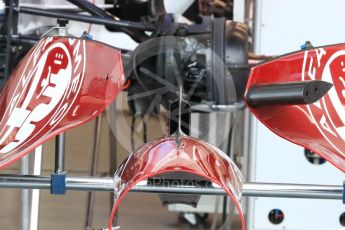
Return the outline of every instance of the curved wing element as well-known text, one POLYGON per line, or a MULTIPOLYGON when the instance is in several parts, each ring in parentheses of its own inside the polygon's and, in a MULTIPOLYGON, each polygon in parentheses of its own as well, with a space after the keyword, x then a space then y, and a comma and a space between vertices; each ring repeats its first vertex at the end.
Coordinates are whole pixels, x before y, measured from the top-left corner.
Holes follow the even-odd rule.
POLYGON ((153 176, 168 172, 187 172, 204 178, 212 182, 226 191, 234 203, 238 210, 242 221, 242 229, 245 230, 245 223, 241 208, 240 202, 242 191, 242 185, 243 181, 241 173, 235 164, 220 150, 207 143, 185 135, 180 141, 178 148, 175 138, 171 137, 155 140, 144 145, 129 156, 121 165, 115 174, 115 200, 114 205, 109 222, 109 229, 112 229, 112 224, 115 213, 126 193, 139 182, 153 176))
POLYGON ((61 37, 45 37, 34 46, 23 59, 12 74, 1 94, 0 103, 0 169, 23 156, 48 139, 62 132, 80 125, 96 117, 111 103, 121 90, 124 80, 120 51, 101 43, 89 40, 61 37))
MULTIPOLYGON (((294 143, 302 146, 316 153, 330 162, 345 173, 345 44, 338 44, 310 49, 289 54, 257 66, 252 69, 247 87, 247 97, 249 89, 266 85, 308 81, 329 83, 333 85, 321 99, 313 103, 308 104, 282 104, 266 105, 250 108, 251 112, 266 126, 272 131, 278 135, 294 143)), ((318 86, 304 92, 306 97, 311 93, 318 94, 318 86)))

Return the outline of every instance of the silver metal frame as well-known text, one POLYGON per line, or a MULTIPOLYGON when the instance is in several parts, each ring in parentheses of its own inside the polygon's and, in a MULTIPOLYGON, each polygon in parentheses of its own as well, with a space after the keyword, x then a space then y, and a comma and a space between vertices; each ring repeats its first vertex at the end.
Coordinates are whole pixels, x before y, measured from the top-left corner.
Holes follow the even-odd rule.
MULTIPOLYGON (((244 183, 243 188, 242 195, 248 197, 270 197, 293 198, 328 199, 341 200, 343 197, 343 185, 322 185, 300 184, 264 183, 244 183)), ((157 193, 192 194, 226 196, 226 193, 220 188, 210 186, 208 187, 185 186, 179 185, 170 186, 144 185, 137 185, 130 191, 134 192, 157 193)), ((28 189, 51 189, 51 177, 27 175, 3 175, 0 175, 0 188, 15 188, 27 190, 28 189)), ((110 177, 74 177, 66 176, 66 189, 73 191, 99 191, 114 192, 114 180, 110 177)), ((55 168, 55 173, 64 173, 64 135, 62 134, 57 137, 56 163, 55 168)), ((208 111, 223 111, 228 112, 235 111, 244 106, 244 104, 238 104, 230 106, 223 106, 214 107, 206 105, 199 105, 194 107, 195 110, 208 111)), ((248 162, 248 169, 247 178, 252 179, 251 175, 255 165, 253 165, 253 156, 250 143, 244 143, 244 152, 248 162)), ((250 135, 255 135, 255 128, 250 125, 252 121, 247 110, 245 128, 245 132, 250 135)), ((95 175, 95 169, 93 166, 92 175, 95 175)), ((88 213, 88 220, 90 220, 90 216, 88 213)), ((23 221, 23 226, 27 223, 23 221)), ((93 160, 94 166, 97 165, 93 160)), ((24 216, 23 220, 28 219, 24 216)), ((24 200, 26 199, 26 195, 24 195, 24 200)), ((260 41, 254 40, 256 43, 260 41)))
MULTIPOLYGON (((252 197, 270 197, 299 198, 322 199, 330 199, 341 200, 343 196, 343 185, 322 185, 300 184, 265 183, 244 183, 243 188, 242 195, 252 197)), ((137 185, 130 191, 134 192, 157 193, 191 194, 214 195, 219 195, 223 196, 227 194, 220 188, 210 186, 206 187, 186 186, 168 186, 137 185)), ((110 177, 72 177, 66 176, 66 190, 89 191, 103 191, 112 192, 114 189, 114 180, 110 177)), ((51 183, 51 177, 26 175, 28 176, 6 175, 2 175, 0 175, 0 188, 38 189, 50 189, 51 183)))
MULTIPOLYGON (((102 115, 100 115, 95 119, 94 134, 91 164, 90 175, 91 176, 96 176, 99 158, 100 138, 101 131, 102 125, 102 115)), ((95 199, 95 195, 92 191, 88 192, 87 201, 86 215, 85 226, 84 224, 85 229, 92 229, 95 199)))
MULTIPOLYGON (((30 223, 30 190, 28 189, 23 189, 21 192, 21 230, 27 230, 30 223)), ((30 165, 29 155, 25 155, 21 160, 21 173, 24 174, 29 174, 30 172, 30 165)))
MULTIPOLYGON (((36 189, 33 189, 31 193, 31 200, 30 217, 29 230, 37 230, 38 228, 39 215, 40 197, 40 190, 36 189)), ((34 158, 33 175, 41 175, 42 162, 42 158, 43 148, 41 144, 40 146, 36 147, 34 154, 34 158)))

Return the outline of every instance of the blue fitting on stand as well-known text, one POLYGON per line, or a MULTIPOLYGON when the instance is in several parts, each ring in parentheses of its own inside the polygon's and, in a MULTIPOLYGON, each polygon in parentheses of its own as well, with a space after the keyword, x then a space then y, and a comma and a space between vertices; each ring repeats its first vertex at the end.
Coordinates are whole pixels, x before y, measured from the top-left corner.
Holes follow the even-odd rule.
POLYGON ((305 44, 304 44, 300 46, 301 51, 302 50, 306 50, 307 49, 307 45, 305 44))
POLYGON ((313 48, 313 46, 311 42, 309 41, 307 41, 302 45, 300 47, 301 50, 306 50, 312 48, 313 48))
POLYGON ((86 33, 84 37, 85 37, 86 40, 92 40, 93 38, 93 36, 91 34, 87 33, 86 33))
POLYGON ((64 173, 52 173, 51 176, 51 188, 50 192, 51 194, 60 195, 64 195, 66 192, 66 174, 64 173))

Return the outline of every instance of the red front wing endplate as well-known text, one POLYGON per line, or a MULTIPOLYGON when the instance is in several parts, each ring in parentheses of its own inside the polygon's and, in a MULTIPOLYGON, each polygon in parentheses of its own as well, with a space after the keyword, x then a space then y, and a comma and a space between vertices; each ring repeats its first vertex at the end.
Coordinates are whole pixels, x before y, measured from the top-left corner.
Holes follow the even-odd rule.
POLYGON ((0 105, 0 114, 1 118, 0 129, 0 169, 33 150, 37 146, 57 134, 82 124, 96 117, 111 103, 121 90, 124 80, 120 51, 105 44, 90 40, 61 37, 44 37, 26 55, 12 74, 1 94, 0 105))
POLYGON ((345 172, 345 68, 345 44, 339 44, 301 51, 282 56, 252 68, 249 80, 247 86, 247 92, 251 87, 269 84, 316 80, 322 80, 333 84, 333 86, 324 97, 315 103, 307 105, 267 105, 254 108, 250 108, 251 112, 266 126, 276 134, 292 142, 302 146, 316 153, 326 159, 344 172, 345 172))

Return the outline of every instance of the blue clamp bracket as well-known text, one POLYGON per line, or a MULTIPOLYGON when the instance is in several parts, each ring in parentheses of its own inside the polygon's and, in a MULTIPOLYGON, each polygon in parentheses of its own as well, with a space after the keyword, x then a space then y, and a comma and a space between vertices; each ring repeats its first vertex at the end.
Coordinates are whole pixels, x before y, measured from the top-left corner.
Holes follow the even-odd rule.
POLYGON ((310 41, 306 41, 305 43, 300 46, 301 51, 302 50, 306 50, 312 48, 313 48, 313 46, 311 42, 310 41))
POLYGON ((51 176, 51 188, 50 192, 51 194, 60 195, 64 195, 66 192, 66 174, 64 173, 52 173, 51 176))
POLYGON ((91 34, 87 33, 86 33, 84 37, 85 37, 86 40, 92 40, 93 38, 93 36, 91 34))

